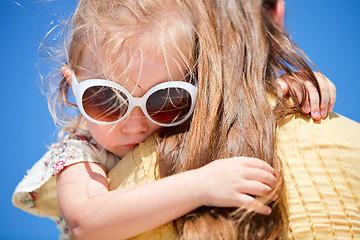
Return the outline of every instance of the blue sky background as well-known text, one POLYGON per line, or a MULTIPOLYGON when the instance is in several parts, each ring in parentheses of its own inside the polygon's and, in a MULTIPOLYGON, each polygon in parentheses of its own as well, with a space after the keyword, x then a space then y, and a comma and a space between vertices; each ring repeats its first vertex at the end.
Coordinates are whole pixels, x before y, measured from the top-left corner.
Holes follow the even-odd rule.
MULTIPOLYGON (((40 218, 21 211, 11 205, 11 196, 13 191, 26 172, 46 151, 46 147, 56 140, 56 129, 47 108, 46 98, 41 92, 41 81, 39 75, 39 69, 47 72, 51 69, 46 65, 41 65, 42 61, 38 52, 39 45, 48 31, 72 12, 76 4, 76 0, 20 0, 16 1, 8 0, 0 0, 0 62, 3 84, 1 88, 0 101, 2 111, 1 116, 1 123, 3 136, 0 141, 4 151, 1 158, 0 179, 3 196, 0 200, 0 227, 0 240, 5 239, 57 239, 58 231, 52 221, 45 218, 40 218)), ((360 0, 337 1, 333 0, 286 0, 286 27, 294 40, 305 52, 324 74, 334 82, 337 87, 337 100, 334 111, 360 122, 359 98, 360 80, 358 73, 360 69, 360 0)))

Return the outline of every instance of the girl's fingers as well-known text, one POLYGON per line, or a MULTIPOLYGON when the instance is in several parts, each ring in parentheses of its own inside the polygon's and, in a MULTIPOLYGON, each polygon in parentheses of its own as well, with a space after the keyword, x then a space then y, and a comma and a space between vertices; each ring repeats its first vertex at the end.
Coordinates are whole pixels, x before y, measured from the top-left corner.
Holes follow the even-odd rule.
POLYGON ((289 93, 290 89, 294 92, 299 102, 303 101, 302 100, 302 91, 300 85, 292 78, 285 75, 284 75, 280 77, 275 81, 280 85, 282 92, 283 96, 287 95, 289 93))
POLYGON ((321 118, 326 118, 327 115, 330 102, 330 80, 327 79, 323 74, 316 72, 315 71, 315 75, 318 81, 320 87, 321 93, 321 97, 320 112, 321 118))
POLYGON ((256 158, 244 157, 239 157, 239 160, 242 160, 242 169, 243 167, 256 168, 262 170, 269 173, 273 176, 277 175, 276 174, 276 171, 266 162, 262 160, 256 158))
MULTIPOLYGON (((246 184, 247 185, 243 187, 242 192, 240 191, 238 192, 245 194, 249 194, 255 196, 263 196, 271 191, 271 188, 268 186, 256 181, 247 181, 246 184)), ((278 198, 278 194, 274 194, 271 198, 272 201, 274 201, 278 198)))
POLYGON ((261 170, 263 169, 253 168, 248 168, 244 174, 244 177, 246 180, 260 182, 258 183, 265 184, 269 187, 273 187, 276 182, 276 178, 274 175, 267 171, 261 170))
POLYGON ((258 201, 253 197, 249 196, 251 195, 243 194, 239 194, 237 200, 238 198, 238 201, 236 205, 237 207, 241 207, 243 209, 248 209, 257 213, 267 215, 271 213, 271 209, 270 207, 265 205, 258 201))
POLYGON ((282 91, 283 96, 287 95, 289 91, 289 85, 285 82, 284 77, 285 76, 283 76, 279 77, 276 81, 277 83, 280 87, 282 91))
POLYGON ((309 94, 308 98, 310 103, 311 115, 313 119, 318 120, 321 118, 320 109, 320 101, 319 94, 317 90, 313 84, 309 81, 305 81, 305 86, 309 94))
POLYGON ((304 103, 302 107, 301 108, 303 112, 307 114, 311 112, 310 104, 309 99, 310 98, 307 98, 304 103))
POLYGON ((258 181, 246 181, 246 185, 245 183, 239 190, 240 193, 253 195, 256 196, 262 196, 271 191, 271 187, 258 181))
MULTIPOLYGON (((318 120, 322 118, 326 118, 328 113, 332 111, 336 100, 336 88, 334 84, 327 78, 322 74, 318 72, 314 72, 315 75, 318 81, 321 93, 321 100, 319 93, 312 82, 308 81, 304 81, 308 93, 308 98, 304 102, 301 108, 304 113, 311 113, 312 119, 318 120)), ((299 103, 302 101, 302 90, 299 85, 295 80, 290 77, 284 75, 275 80, 281 88, 283 96, 288 95, 289 91, 293 91, 299 103)))
POLYGON ((332 112, 333 109, 335 104, 336 98, 336 88, 334 84, 329 80, 328 79, 329 86, 329 90, 330 96, 329 105, 328 112, 332 112))

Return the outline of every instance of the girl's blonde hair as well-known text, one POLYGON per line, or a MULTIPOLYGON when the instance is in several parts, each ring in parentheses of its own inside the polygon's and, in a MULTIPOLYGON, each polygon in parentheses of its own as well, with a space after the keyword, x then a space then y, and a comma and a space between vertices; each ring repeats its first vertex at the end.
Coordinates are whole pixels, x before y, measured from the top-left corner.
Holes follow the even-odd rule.
MULTIPOLYGON (((183 1, 163 0, 80 0, 76 10, 67 25, 68 40, 66 39, 63 65, 76 73, 84 70, 91 73, 92 69, 85 69, 82 62, 85 50, 90 51, 92 59, 96 59, 93 63, 102 72, 95 74, 104 76, 108 79, 113 80, 125 79, 131 81, 136 85, 136 80, 127 78, 127 72, 136 59, 140 59, 146 54, 164 58, 167 62, 171 61, 176 63, 180 69, 190 69, 194 62, 192 45, 193 29, 185 7, 181 7, 183 1), (122 75, 115 74, 124 61, 128 62, 127 68, 121 69, 122 75)), ((75 104, 70 100, 72 95, 69 81, 60 72, 49 78, 48 83, 57 85, 57 87, 51 87, 52 91, 49 100, 50 110, 56 123, 63 127, 60 136, 67 132, 74 136, 87 130, 81 114, 70 114, 69 108, 76 108, 75 104), (59 81, 57 76, 61 76, 59 81)), ((190 75, 194 71, 188 71, 190 75)))
MULTIPOLYGON (((267 216, 240 209, 202 207, 175 221, 182 239, 275 239, 281 235, 284 217, 279 209, 285 204, 283 196, 284 192, 282 165, 274 150, 276 121, 281 118, 300 109, 288 105, 285 99, 281 98, 279 89, 275 82, 279 73, 286 73, 298 81, 303 90, 305 86, 295 70, 300 70, 302 78, 306 77, 319 89, 315 76, 306 62, 301 56, 300 52, 281 28, 273 20, 268 10, 275 5, 275 0, 81 0, 71 22, 71 32, 65 64, 76 72, 82 68, 81 61, 84 48, 90 49, 107 77, 114 79, 119 78, 113 72, 123 56, 124 49, 136 49, 134 54, 148 52, 174 58, 180 66, 185 66, 191 77, 197 78, 199 93, 193 116, 188 122, 178 127, 163 129, 157 139, 159 177, 163 177, 203 166, 217 159, 238 156, 256 157, 267 162, 275 168, 279 174, 278 181, 272 192, 259 200, 272 206, 272 213, 267 216), (269 96, 275 100, 275 107, 270 107, 269 96), (274 203, 270 199, 276 194, 281 195, 274 203)), ((71 134, 76 134, 87 129, 82 124, 82 117, 67 118, 65 108, 75 106, 68 100, 71 94, 68 80, 61 77, 58 89, 51 100, 56 118, 62 119, 66 124, 63 129, 71 134)))

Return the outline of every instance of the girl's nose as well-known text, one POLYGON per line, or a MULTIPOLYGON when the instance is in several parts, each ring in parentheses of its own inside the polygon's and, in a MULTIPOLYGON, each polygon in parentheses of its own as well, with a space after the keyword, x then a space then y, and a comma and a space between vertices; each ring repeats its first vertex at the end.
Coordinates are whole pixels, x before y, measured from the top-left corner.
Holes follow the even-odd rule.
POLYGON ((131 112, 120 124, 121 124, 120 128, 122 133, 127 135, 132 134, 138 134, 148 132, 149 128, 148 120, 142 111, 140 107, 135 107, 131 112))

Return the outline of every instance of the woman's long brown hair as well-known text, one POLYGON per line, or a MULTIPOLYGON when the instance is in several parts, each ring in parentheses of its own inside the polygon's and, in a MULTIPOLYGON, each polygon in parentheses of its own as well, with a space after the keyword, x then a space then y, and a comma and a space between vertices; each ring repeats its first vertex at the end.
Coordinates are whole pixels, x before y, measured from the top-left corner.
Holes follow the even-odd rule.
POLYGON ((248 0, 185 0, 190 10, 195 27, 196 43, 196 74, 198 81, 198 98, 191 123, 170 132, 168 128, 159 135, 158 142, 160 177, 166 176, 201 167, 217 159, 239 156, 253 157, 261 159, 273 166, 279 174, 278 181, 272 192, 260 200, 272 206, 272 213, 267 216, 240 209, 207 207, 200 208, 186 215, 176 222, 182 239, 275 239, 281 236, 283 224, 283 217, 280 210, 285 203, 282 197, 272 203, 270 199, 275 193, 284 194, 282 165, 274 150, 276 121, 289 113, 297 111, 297 109, 288 107, 278 93, 278 87, 275 82, 279 73, 286 73, 299 80, 299 84, 303 87, 303 82, 297 77, 300 73, 314 83, 319 88, 313 72, 296 47, 282 29, 272 18, 268 8, 274 7, 274 1, 248 0), (270 95, 274 97, 276 104, 273 108, 269 101, 270 95))

